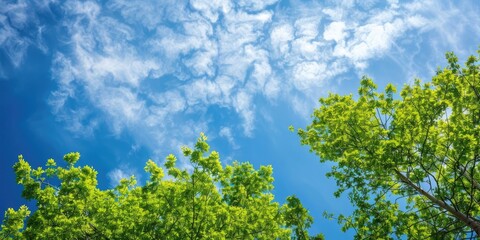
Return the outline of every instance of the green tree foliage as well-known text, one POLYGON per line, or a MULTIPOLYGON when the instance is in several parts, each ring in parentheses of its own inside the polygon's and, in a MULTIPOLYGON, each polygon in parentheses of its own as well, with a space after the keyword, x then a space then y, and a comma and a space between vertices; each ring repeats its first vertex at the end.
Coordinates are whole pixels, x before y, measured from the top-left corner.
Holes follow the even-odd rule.
POLYGON ((377 86, 367 77, 362 78, 358 99, 351 95, 343 96, 332 94, 325 98, 320 99, 320 107, 314 111, 312 123, 305 129, 298 129, 302 144, 310 146, 310 150, 319 156, 321 162, 330 161, 335 163, 328 175, 335 178, 339 188, 335 193, 336 197, 345 192, 356 209, 351 216, 338 216, 339 223, 343 225, 343 229, 356 229, 356 239, 388 239, 406 237, 410 239, 436 239, 475 238, 480 235, 480 85, 478 57, 473 56, 469 57, 464 67, 460 67, 456 56, 452 53, 447 53, 448 67, 439 70, 430 83, 422 83, 418 79, 411 85, 406 85, 398 97, 394 86, 387 85, 384 92, 377 92, 377 86))
POLYGON ((262 166, 256 171, 250 163, 234 163, 223 168, 220 162, 218 153, 214 151, 210 152, 206 137, 202 134, 193 149, 182 147, 183 154, 190 159, 193 170, 187 171, 176 166, 176 157, 170 154, 166 159, 165 168, 161 168, 154 162, 149 159, 144 169, 151 176, 144 186, 139 186, 134 177, 121 180, 120 184, 113 189, 102 190, 97 187, 97 172, 90 166, 79 167, 75 165, 80 157, 79 153, 69 153, 63 157, 68 164, 67 168, 59 167, 53 159, 48 160, 45 168, 34 169, 20 156, 14 167, 17 183, 24 185, 23 198, 36 201, 38 209, 29 217, 30 211, 23 205, 19 210, 7 209, 0 233, 0 239, 291 239, 309 239, 307 230, 310 226, 313 220, 295 196, 287 197, 286 204, 281 205, 274 201, 272 169, 270 166, 262 166), (54 186, 48 182, 58 178, 60 185, 54 186))

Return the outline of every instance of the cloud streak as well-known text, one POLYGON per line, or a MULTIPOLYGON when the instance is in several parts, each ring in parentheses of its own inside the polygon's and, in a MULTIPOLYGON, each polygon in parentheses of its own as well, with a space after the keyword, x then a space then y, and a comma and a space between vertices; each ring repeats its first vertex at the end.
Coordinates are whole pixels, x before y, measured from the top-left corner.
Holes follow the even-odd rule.
MULTIPOLYGON (((0 0, 0 27, 0 57, 2 57, 2 67, 6 67, 7 62, 17 69, 22 63, 29 47, 33 46, 45 53, 48 49, 45 43, 44 37, 45 25, 40 20, 40 16, 50 14, 50 6, 53 1, 32 1, 26 0, 10 1, 0 0)), ((0 69, 0 78, 3 71, 0 69)))
MULTIPOLYGON (((254 136, 258 99, 265 99, 267 104, 275 102, 280 98, 286 99, 299 114, 312 107, 319 96, 335 85, 334 78, 350 72, 363 73, 369 66, 369 61, 385 57, 394 49, 409 48, 408 39, 434 31, 443 33, 446 29, 436 23, 435 14, 444 10, 432 1, 406 3, 370 1, 361 5, 354 5, 352 0, 327 5, 291 2, 285 6, 283 1, 185 1, 150 1, 141 5, 122 0, 113 0, 103 4, 92 1, 66 1, 62 8, 66 13, 64 24, 68 28, 69 49, 58 50, 52 69, 58 86, 49 99, 54 113, 74 132, 92 134, 100 123, 108 124, 113 134, 120 135, 125 132, 133 136, 138 143, 153 148, 164 143, 167 137, 176 139, 175 144, 197 135, 199 131, 219 132, 234 146, 230 128, 218 128, 223 124, 213 124, 209 109, 217 106, 226 114, 235 116, 244 136, 254 136), (193 122, 194 128, 187 125, 193 122)), ((4 29, 3 46, 11 39, 22 39, 4 29)), ((443 22, 454 23, 455 17, 444 14, 443 22)), ((453 45, 457 39, 450 39, 453 45)), ((12 60, 17 65, 20 60, 12 60)), ((477 27, 475 34, 480 35, 477 27)))

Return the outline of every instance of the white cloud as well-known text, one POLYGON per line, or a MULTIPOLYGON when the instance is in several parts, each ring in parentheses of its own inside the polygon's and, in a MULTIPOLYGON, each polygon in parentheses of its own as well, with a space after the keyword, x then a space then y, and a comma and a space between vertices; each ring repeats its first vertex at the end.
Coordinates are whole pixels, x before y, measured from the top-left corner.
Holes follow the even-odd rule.
POLYGON ((108 177, 110 178, 111 184, 113 186, 117 185, 120 181, 121 179, 125 179, 130 177, 132 175, 129 175, 122 170, 120 169, 114 169, 108 173, 108 177))
MULTIPOLYGON (((267 58, 266 57, 263 59, 261 59, 253 63, 253 71, 251 75, 252 80, 248 82, 251 83, 246 87, 250 87, 252 92, 258 90, 264 92, 264 89, 267 82, 271 78, 272 74, 272 70, 267 58)), ((270 95, 265 94, 268 96, 270 95)))
MULTIPOLYGON (((263 11, 255 14, 251 14, 243 12, 234 12, 227 15, 224 20, 223 27, 217 31, 218 40, 219 44, 220 54, 228 56, 229 55, 238 52, 240 48, 244 47, 249 44, 256 43, 264 34, 264 30, 263 28, 265 24, 271 21, 272 16, 272 12, 267 11, 263 11)), ((234 59, 238 61, 242 59, 234 59)))
POLYGON ((398 0, 388 0, 388 1, 390 4, 392 8, 398 8, 398 0))
POLYGON ((209 21, 213 23, 217 22, 220 14, 222 13, 226 13, 230 12, 232 7, 232 3, 230 1, 214 0, 191 0, 190 5, 196 10, 200 11, 204 17, 206 17, 209 21))
POLYGON ((326 66, 324 63, 320 63, 311 61, 312 62, 302 62, 294 66, 293 70, 293 74, 294 82, 295 87, 301 91, 306 91, 307 89, 316 88, 323 83, 326 70, 326 66))
POLYGON ((336 20, 326 26, 323 37, 327 40, 334 40, 336 43, 333 54, 336 57, 345 58, 349 59, 356 68, 362 70, 368 66, 368 60, 383 57, 396 43, 401 38, 413 30, 419 31, 426 26, 426 19, 417 12, 398 7, 393 2, 390 6, 383 10, 371 10, 375 12, 372 16, 366 17, 361 14, 358 15, 354 13, 350 15, 332 17, 336 20))
POLYGON ((285 24, 278 26, 274 27, 272 31, 270 36, 271 42, 271 44, 276 53, 282 55, 287 54, 290 49, 290 44, 289 42, 294 39, 294 35, 293 37, 294 32, 293 27, 289 24, 285 24))
POLYGON ((236 3, 237 4, 241 7, 244 8, 249 11, 257 11, 265 9, 268 6, 276 3, 279 0, 265 0, 261 1, 255 0, 237 0, 236 3))
POLYGON ((152 93, 149 97, 155 104, 154 103, 155 106, 163 108, 165 112, 174 113, 184 111, 187 106, 186 100, 180 92, 179 90, 171 90, 162 94, 158 94, 152 93))
POLYGON ((222 93, 222 96, 224 100, 224 102, 228 103, 230 102, 229 99, 233 92, 235 87, 237 83, 236 79, 226 75, 220 75, 220 76, 216 78, 216 82, 218 85, 222 93))
POLYGON ((218 55, 218 51, 215 44, 211 42, 206 42, 204 50, 201 50, 194 53, 191 58, 185 60, 184 62, 186 66, 190 69, 195 77, 199 77, 203 76, 212 77, 215 75, 216 66, 215 65, 214 58, 218 55))
POLYGON ((197 50, 201 48, 204 42, 208 41, 204 36, 186 35, 183 33, 178 33, 173 30, 169 28, 164 27, 160 27, 155 31, 157 31, 155 39, 149 39, 150 44, 154 51, 158 51, 159 53, 163 53, 167 58, 167 60, 174 61, 178 59, 182 55, 187 53, 192 50, 197 50))
POLYGON ((93 136, 95 131, 99 124, 99 120, 92 116, 92 111, 86 108, 79 108, 77 109, 73 109, 69 110, 58 115, 58 118, 65 122, 66 122, 66 129, 73 133, 77 136, 84 137, 88 138, 93 136))
POLYGON ((107 2, 105 10, 119 12, 125 21, 129 24, 134 24, 143 29, 144 28, 150 31, 163 24, 165 20, 172 22, 178 22, 182 19, 186 19, 185 12, 189 1, 181 0, 165 0, 161 1, 153 0, 146 0, 139 4, 136 2, 128 0, 113 0, 107 2))
POLYGON ((296 58, 296 60, 319 60, 319 59, 321 55, 322 45, 324 44, 320 43, 322 42, 309 40, 308 38, 298 38, 293 41, 292 46, 292 56, 296 58))
POLYGON ((291 98, 293 109, 298 115, 305 119, 308 119, 311 115, 312 108, 310 107, 315 103, 311 100, 313 99, 306 99, 302 96, 296 95, 292 95, 291 98))
POLYGON ((337 43, 344 40, 347 36, 347 32, 346 34, 345 29, 346 27, 344 22, 331 22, 327 27, 326 25, 325 30, 323 34, 324 39, 328 41, 329 40, 333 40, 337 42, 337 43))
POLYGON ((95 58, 94 63, 92 63, 90 70, 101 77, 107 78, 112 77, 120 82, 124 82, 134 87, 138 87, 141 80, 147 77, 152 70, 156 70, 158 67, 154 61, 150 60, 143 61, 135 58, 137 57, 128 56, 121 58, 115 56, 113 57, 101 57, 95 58))
MULTIPOLYGON (((171 114, 178 114, 188 109, 189 113, 202 112, 212 104, 225 106, 238 114, 243 121, 244 133, 251 134, 254 128, 254 108, 251 95, 264 92, 270 98, 277 96, 279 89, 277 80, 270 80, 272 72, 266 51, 255 45, 263 33, 263 26, 272 20, 272 11, 262 11, 263 7, 257 4, 243 6, 250 9, 255 8, 258 12, 248 13, 238 9, 232 10, 228 2, 215 2, 191 1, 191 7, 202 14, 172 13, 177 21, 184 17, 174 29, 151 20, 137 20, 155 32, 152 38, 138 38, 131 21, 133 12, 140 10, 122 1, 116 1, 106 5, 112 9, 120 11, 123 16, 129 16, 129 20, 126 24, 100 14, 110 9, 100 9, 100 6, 92 2, 79 3, 73 1, 65 8, 74 13, 77 19, 72 20, 71 35, 75 56, 63 59, 56 69, 60 87, 52 96, 50 103, 60 110, 68 100, 80 94, 87 97, 92 105, 101 112, 101 116, 106 117, 116 134, 126 130, 139 132, 138 127, 148 129, 161 128, 150 132, 163 135, 169 126, 171 114), (174 84, 175 88, 168 91, 144 88, 142 82, 149 78, 161 78, 169 73, 182 82, 169 81, 164 84, 174 84), (153 51, 140 55, 136 41, 140 41, 153 51), (229 12, 214 29, 212 23, 218 22, 218 17, 229 12), (83 86, 84 93, 80 93, 79 85, 83 86), (180 71, 183 65, 187 71, 180 71), (119 25, 115 30, 112 25, 119 25), (248 87, 241 91, 242 86, 248 87)), ((144 18, 151 19, 150 12, 146 10, 144 18)), ((169 2, 157 8, 169 8, 169 2)), ((147 82, 159 81, 151 79, 147 82)), ((176 11, 186 10, 181 8, 176 11)))
POLYGON ((246 91, 241 91, 236 94, 236 95, 233 102, 234 104, 235 110, 239 113, 243 120, 243 124, 242 124, 245 136, 252 136, 254 127, 254 106, 252 103, 252 96, 245 92, 246 91))
POLYGON ((448 1, 440 3, 438 1, 429 0, 420 2, 421 4, 413 2, 405 7, 411 12, 417 13, 417 15, 412 15, 418 19, 409 19, 409 23, 412 25, 422 24, 422 30, 428 30, 430 33, 430 45, 434 47, 434 50, 438 52, 439 57, 443 57, 445 50, 453 51, 457 54, 465 56, 478 49, 478 41, 472 46, 471 40, 475 39, 479 39, 480 33, 480 24, 472 24, 480 21, 480 16, 478 13, 480 6, 477 1, 464 1, 462 2, 448 1))
POLYGON ((387 49, 392 44, 391 37, 384 27, 383 25, 375 25, 371 24, 373 25, 362 26, 359 30, 355 32, 355 40, 348 42, 348 55, 343 57, 350 57, 354 61, 360 61, 368 59, 373 56, 381 54, 382 50, 387 49))
POLYGON ((94 99, 99 103, 98 107, 102 108, 111 120, 111 124, 116 134, 120 134, 124 127, 129 126, 136 126, 146 113, 146 110, 143 101, 138 98, 137 94, 130 89, 122 87, 117 88, 113 87, 107 88, 102 89, 103 92, 100 95, 95 97, 98 99, 94 99))
POLYGON ((413 27, 414 28, 422 28, 426 26, 427 26, 428 20, 426 18, 419 15, 412 15, 414 16, 409 16, 407 19, 407 24, 413 27))
POLYGON ((43 42, 42 32, 44 27, 40 25, 38 18, 38 12, 48 11, 48 0, 44 5, 26 0, 20 0, 18 1, 0 1, 0 28, 0 53, 3 52, 7 56, 10 63, 16 68, 17 68, 21 65, 29 47, 33 46, 45 52, 47 49, 43 42))
POLYGON ((227 127, 221 127, 219 132, 219 136, 222 137, 226 138, 228 142, 231 146, 232 148, 236 149, 240 148, 239 147, 236 142, 233 135, 231 128, 227 127))
POLYGON ((189 105, 206 104, 212 104, 221 103, 220 96, 221 98, 221 90, 218 85, 214 82, 209 80, 204 79, 200 79, 193 82, 185 87, 185 94, 186 100, 189 105))
POLYGON ((295 21, 295 36, 298 38, 305 38, 310 40, 316 38, 319 32, 319 26, 321 18, 322 17, 315 16, 311 16, 313 17, 303 17, 295 21))
MULTIPOLYGON (((275 6, 279 1, 206 1, 202 0, 182 1, 150 1, 144 4, 136 4, 123 0, 115 0, 103 5, 92 2, 67 1, 63 8, 68 19, 64 24, 69 31, 70 49, 57 53, 52 71, 58 84, 50 99, 53 110, 63 121, 74 123, 70 129, 80 132, 82 124, 93 130, 100 120, 107 123, 116 134, 126 131, 135 137, 136 144, 146 144, 152 148, 162 144, 182 143, 186 138, 195 138, 200 131, 218 132, 227 139, 232 129, 243 128, 243 135, 252 136, 255 132, 258 99, 267 99, 267 105, 283 97, 302 115, 313 107, 318 97, 332 87, 331 83, 337 76, 350 70, 363 72, 371 60, 390 56, 392 50, 400 54, 406 45, 403 41, 433 29, 443 34, 447 32, 440 24, 455 22, 452 16, 444 13, 444 23, 432 23, 435 13, 439 11, 432 2, 400 5, 393 1, 385 6, 377 1, 369 1, 357 6, 355 1, 346 1, 325 5, 307 2, 285 7, 275 6), (240 119, 240 126, 218 127, 209 112, 212 106, 219 106, 223 114, 229 114, 240 119), (84 112, 81 116, 69 115, 69 111, 84 112), (169 143, 165 143, 168 135, 169 143)), ((11 34, 6 27, 5 35, 0 35, 0 45, 10 39, 11 34)), ((452 44, 458 38, 450 36, 452 44)))

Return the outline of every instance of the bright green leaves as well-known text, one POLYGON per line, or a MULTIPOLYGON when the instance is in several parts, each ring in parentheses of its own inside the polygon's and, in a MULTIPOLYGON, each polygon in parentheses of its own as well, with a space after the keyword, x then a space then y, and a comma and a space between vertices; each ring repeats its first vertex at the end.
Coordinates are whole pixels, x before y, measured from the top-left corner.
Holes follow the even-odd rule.
POLYGON ((210 147, 207 142, 207 138, 202 132, 197 141, 193 150, 185 146, 181 148, 184 155, 190 157, 191 162, 195 168, 200 168, 204 171, 209 172, 212 176, 217 177, 223 170, 220 161, 219 155, 217 151, 213 151, 207 156, 203 156, 208 152, 210 147))
POLYGON ((72 166, 73 165, 80 159, 80 154, 77 152, 73 152, 69 153, 65 155, 64 155, 63 159, 72 166))
POLYGON ((222 179, 224 198, 229 205, 240 206, 250 198, 255 198, 267 193, 273 189, 273 184, 272 170, 271 166, 261 166, 259 170, 255 170, 250 163, 242 163, 234 162, 232 166, 227 166, 225 172, 226 173, 222 179))
MULTIPOLYGON (((19 155, 19 160, 14 166, 14 170, 16 174, 18 183, 24 185, 23 196, 28 199, 35 199, 37 202, 37 209, 28 220, 26 228, 18 231, 24 238, 33 239, 72 238, 74 236, 87 235, 91 229, 87 230, 87 216, 92 210, 94 199, 99 191, 96 187, 97 183, 96 176, 97 172, 89 166, 79 167, 74 166, 80 155, 77 153, 69 153, 64 158, 69 166, 67 169, 58 166, 53 159, 49 159, 46 164, 46 169, 39 168, 32 170, 28 163, 19 155), (57 187, 51 184, 51 182, 60 181, 61 185, 57 187)), ((25 219, 21 219, 22 224, 25 219)))
POLYGON ((294 132, 295 130, 296 129, 292 126, 294 125, 290 125, 288 128, 290 132, 294 132))
POLYGON ((376 95, 377 86, 373 81, 373 80, 365 76, 362 78, 360 83, 361 85, 358 91, 360 98, 361 101, 362 97, 364 98, 371 99, 376 95))
POLYGON ((171 154, 166 157, 165 167, 168 169, 172 169, 175 165, 177 159, 176 158, 173 154, 171 154))
POLYGON ((300 201, 297 197, 293 196, 289 196, 287 199, 287 203, 285 206, 285 216, 288 227, 292 227, 295 234, 295 239, 309 239, 307 230, 313 222, 313 218, 308 214, 308 210, 301 205, 300 201))
POLYGON ((47 177, 51 177, 56 174, 56 162, 52 159, 48 159, 46 165, 47 169, 45 170, 46 176, 47 177))
POLYGON ((30 175, 31 171, 31 167, 24 159, 22 155, 19 155, 18 158, 18 162, 14 164, 13 168, 16 175, 16 180, 18 184, 23 184, 29 181, 30 181, 31 177, 30 175))
POLYGON ((454 53, 452 52, 447 52, 446 54, 446 58, 449 64, 449 69, 452 70, 453 73, 457 73, 460 69, 460 65, 458 63, 458 59, 454 53))
POLYGON ((197 141, 195 145, 195 150, 199 151, 200 152, 204 153, 209 151, 209 146, 206 141, 207 141, 207 137, 203 134, 205 133, 201 133, 200 136, 197 141))
POLYGON ((59 167, 52 158, 47 161, 46 169, 38 168, 33 170, 21 155, 14 167, 18 183, 24 185, 24 196, 36 200, 38 209, 28 219, 25 228, 23 223, 29 214, 28 208, 23 207, 18 211, 8 210, 1 232, 0 238, 29 239, 192 239, 287 239, 291 238, 308 239, 307 228, 312 224, 312 218, 296 197, 289 197, 285 205, 274 202, 272 170, 271 166, 261 166, 258 170, 248 163, 237 163, 223 168, 218 151, 210 151, 206 136, 201 134, 193 149, 182 147, 182 152, 188 159, 190 164, 185 170, 177 165, 177 158, 173 155, 167 156, 164 166, 169 176, 165 177, 164 169, 151 160, 147 161, 144 169, 150 176, 149 181, 143 186, 138 185, 134 176, 123 180, 113 189, 102 190, 97 188, 97 172, 89 166, 74 166, 81 156, 77 153, 70 153, 64 156, 68 168, 59 167), (61 182, 57 187, 49 182, 61 182))
POLYGON ((357 238, 381 239, 405 236, 413 239, 462 237, 470 231, 480 234, 480 176, 478 165, 480 161, 480 83, 478 57, 470 56, 464 68, 460 67, 457 57, 451 53, 446 53, 449 67, 438 71, 431 83, 422 83, 418 80, 402 89, 400 97, 394 96, 396 89, 389 83, 383 92, 378 92, 377 87, 370 78, 362 77, 358 99, 348 96, 340 96, 332 93, 326 98, 320 99, 320 107, 314 111, 312 124, 304 130, 298 129, 302 144, 309 145, 311 150, 321 157, 320 161, 331 161, 336 162, 328 176, 335 178, 339 187, 335 195, 339 196, 342 192, 347 191, 351 202, 358 208, 352 216, 339 218, 345 229, 353 228, 357 230, 357 238), (396 198, 404 207, 389 201, 396 198), (416 231, 410 230, 414 224, 416 231))
POLYGON ((7 209, 5 213, 3 224, 1 225, 0 236, 1 239, 19 239, 23 238, 22 231, 24 227, 24 219, 30 215, 30 212, 27 207, 23 205, 20 209, 16 211, 11 208, 7 209))
POLYGON ((144 169, 146 172, 150 174, 150 181, 155 183, 160 181, 164 176, 164 174, 163 169, 159 167, 156 163, 151 160, 148 160, 144 169))
POLYGON ((166 159, 165 166, 167 168, 168 172, 169 175, 172 176, 177 179, 183 177, 181 176, 186 174, 186 173, 175 167, 175 166, 177 159, 173 154, 169 154, 166 159))
POLYGON ((13 168, 16 175, 16 180, 18 184, 23 184, 24 188, 22 192, 22 197, 28 200, 35 198, 38 191, 40 187, 40 182, 35 180, 39 178, 39 170, 32 171, 31 166, 24 160, 22 155, 18 155, 18 162, 14 164, 13 168))

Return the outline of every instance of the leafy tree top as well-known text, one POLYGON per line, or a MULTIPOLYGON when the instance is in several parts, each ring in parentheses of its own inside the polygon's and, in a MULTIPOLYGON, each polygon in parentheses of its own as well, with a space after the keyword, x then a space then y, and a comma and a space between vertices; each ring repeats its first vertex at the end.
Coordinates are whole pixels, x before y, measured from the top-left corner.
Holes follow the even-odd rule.
MULTIPOLYGON (((133 176, 128 179, 122 179, 116 188, 103 190, 97 188, 97 172, 90 166, 75 166, 80 157, 80 153, 68 153, 63 158, 69 164, 66 168, 58 166, 52 158, 48 160, 45 168, 34 169, 20 156, 14 167, 17 182, 24 187, 22 195, 27 199, 36 201, 38 209, 32 214, 25 205, 18 210, 8 209, 0 231, 0 238, 5 239, 291 239, 310 239, 307 231, 313 219, 295 196, 288 197, 284 205, 274 202, 272 170, 271 166, 262 166, 257 171, 251 164, 236 162, 224 168, 220 162, 219 154, 215 151, 209 152, 206 135, 201 134, 193 149, 182 147, 183 154, 190 159, 193 171, 177 168, 175 155, 169 155, 166 159, 165 168, 160 167, 153 160, 148 160, 144 169, 151 176, 144 186, 139 186, 133 176), (49 183, 53 179, 58 179, 61 185, 55 186, 49 183)), ((319 234, 316 239, 324 238, 319 234)))
POLYGON ((305 129, 298 129, 302 144, 309 145, 311 151, 316 153, 322 162, 331 161, 336 163, 328 175, 336 179, 338 187, 335 197, 347 191, 350 201, 357 207, 351 216, 340 215, 338 219, 344 230, 355 229, 357 239, 386 239, 407 237, 413 239, 429 239, 476 238, 480 235, 480 96, 479 57, 472 56, 468 58, 464 67, 460 67, 457 57, 452 53, 447 53, 448 67, 438 70, 431 82, 423 83, 419 80, 415 80, 414 84, 404 86, 398 97, 394 85, 388 84, 383 92, 378 92, 377 87, 372 80, 367 77, 362 78, 358 98, 348 95, 331 94, 327 97, 320 99, 320 107, 314 111, 312 123, 305 129))

